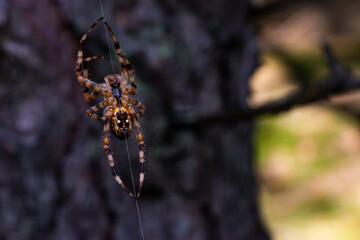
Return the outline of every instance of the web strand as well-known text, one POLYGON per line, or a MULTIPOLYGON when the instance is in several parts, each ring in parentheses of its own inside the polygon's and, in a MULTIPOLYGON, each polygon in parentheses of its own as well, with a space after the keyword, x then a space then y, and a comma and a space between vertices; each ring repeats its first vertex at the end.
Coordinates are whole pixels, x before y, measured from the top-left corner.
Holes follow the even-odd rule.
MULTIPOLYGON (((110 39, 109 34, 107 30, 106 25, 104 24, 105 33, 107 42, 108 50, 111 63, 112 67, 113 75, 114 75, 114 79, 116 79, 115 76, 115 71, 114 64, 111 52, 110 43, 110 39)), ((105 23, 105 19, 103 8, 102 0, 98 0, 100 1, 101 13, 104 20, 105 23)))
MULTIPOLYGON (((127 139, 125 137, 125 141, 127 153, 129 165, 130 171, 132 182, 134 196, 136 197, 136 191, 135 187, 134 178, 132 170, 132 164, 131 164, 129 151, 127 139)), ((135 198, 136 207, 137 209, 138 219, 140 227, 142 238, 144 240, 144 236, 142 224, 142 221, 138 204, 138 200, 139 199, 135 198)))
MULTIPOLYGON (((142 221, 139 208, 138 199, 136 198, 137 194, 136 193, 135 184, 130 157, 127 139, 125 137, 125 141, 127 154, 129 165, 133 189, 133 193, 135 197, 135 201, 137 212, 138 219, 140 227, 141 234, 142 240, 144 240, 144 234, 143 230, 142 221)), ((115 80, 115 71, 114 64, 111 52, 110 43, 110 39, 109 34, 107 30, 105 23, 104 26, 106 37, 108 49, 112 67, 114 78, 115 80)), ((100 4, 102 17, 104 18, 104 22, 105 22, 105 18, 104 13, 102 0, 99 0, 100 4)))

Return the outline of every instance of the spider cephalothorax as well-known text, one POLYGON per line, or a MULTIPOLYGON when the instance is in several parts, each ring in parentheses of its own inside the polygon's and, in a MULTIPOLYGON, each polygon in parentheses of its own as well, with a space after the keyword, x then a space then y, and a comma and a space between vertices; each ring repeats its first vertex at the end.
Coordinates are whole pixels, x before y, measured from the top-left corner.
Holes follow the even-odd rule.
POLYGON ((88 79, 87 62, 96 59, 106 59, 105 57, 99 56, 88 57, 84 59, 82 47, 83 43, 91 31, 103 18, 99 18, 88 30, 81 39, 77 58, 76 71, 78 81, 83 85, 83 89, 85 100, 89 102, 96 99, 101 93, 104 97, 104 100, 96 105, 87 110, 87 115, 104 123, 103 139, 105 152, 107 156, 113 174, 116 180, 130 196, 135 198, 134 194, 130 193, 123 183, 116 170, 112 154, 109 147, 110 135, 110 131, 118 138, 123 140, 128 138, 132 131, 132 125, 136 131, 136 136, 139 142, 139 167, 140 171, 139 178, 139 188, 136 197, 139 198, 144 178, 144 165, 145 161, 144 154, 144 144, 143 137, 138 119, 145 112, 145 106, 128 95, 135 95, 137 86, 135 80, 131 64, 127 58, 122 53, 119 44, 114 35, 109 25, 105 22, 106 27, 110 33, 113 40, 118 59, 122 68, 121 74, 115 74, 109 75, 104 78, 104 83, 98 84, 88 79), (96 112, 102 108, 105 108, 101 117, 96 112), (133 106, 138 107, 138 112, 135 111, 133 106), (128 82, 130 79, 130 85, 128 82))

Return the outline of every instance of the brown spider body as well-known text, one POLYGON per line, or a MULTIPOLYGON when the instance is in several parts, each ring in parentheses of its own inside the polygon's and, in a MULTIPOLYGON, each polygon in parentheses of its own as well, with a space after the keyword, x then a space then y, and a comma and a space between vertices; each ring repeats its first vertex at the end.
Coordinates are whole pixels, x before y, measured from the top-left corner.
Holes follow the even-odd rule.
POLYGON ((132 122, 131 117, 128 113, 127 108, 126 110, 123 106, 120 111, 119 108, 116 108, 115 111, 116 116, 111 118, 110 124, 110 128, 113 134, 117 137, 122 140, 126 139, 131 135, 132 129, 132 122))
POLYGON ((117 74, 109 75, 104 78, 105 83, 98 84, 88 79, 87 62, 96 59, 107 59, 101 56, 97 56, 89 57, 84 59, 82 47, 83 43, 91 31, 103 18, 99 18, 81 38, 77 59, 76 68, 76 73, 78 81, 83 85, 83 91, 86 102, 94 100, 102 94, 105 97, 103 101, 87 110, 87 115, 104 123, 103 139, 104 145, 104 150, 107 156, 114 178, 131 197, 135 198, 134 194, 130 193, 122 181, 116 170, 112 154, 109 147, 110 135, 110 131, 118 138, 123 140, 128 138, 131 134, 133 126, 134 126, 139 144, 139 189, 136 198, 139 198, 145 176, 144 167, 145 160, 144 155, 145 147, 138 117, 141 117, 145 110, 145 106, 128 95, 136 95, 136 90, 137 86, 135 80, 131 64, 127 58, 122 53, 118 42, 108 24, 104 22, 112 37, 117 55, 122 68, 121 74, 117 74), (99 116, 96 112, 104 107, 103 116, 99 116), (139 111, 135 112, 134 105, 139 111), (130 85, 128 82, 130 79, 130 85))

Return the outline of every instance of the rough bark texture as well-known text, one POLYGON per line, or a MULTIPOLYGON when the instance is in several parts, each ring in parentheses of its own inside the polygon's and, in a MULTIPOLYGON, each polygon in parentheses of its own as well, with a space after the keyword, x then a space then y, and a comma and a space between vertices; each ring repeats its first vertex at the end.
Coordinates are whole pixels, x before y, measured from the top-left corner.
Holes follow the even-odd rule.
MULTIPOLYGON (((168 127, 177 119, 193 114, 207 115, 226 109, 247 109, 248 80, 258 63, 258 50, 252 31, 247 22, 248 5, 246 1, 208 1, 140 0, 108 1, 104 0, 105 16, 119 39, 125 54, 134 65, 139 85, 137 99, 146 104, 147 110, 141 122, 147 148, 146 179, 140 205, 146 239, 185 239, 228 240, 232 239, 261 240, 269 239, 260 220, 257 203, 257 189, 253 169, 252 142, 253 124, 252 119, 230 124, 213 124, 185 130, 168 127)), ((0 70, 1 74, 0 91, 1 104, 0 145, 0 220, 0 239, 140 239, 134 201, 127 196, 111 175, 101 143, 102 124, 87 117, 85 111, 89 106, 82 98, 82 88, 76 79, 74 71, 78 42, 82 35, 100 15, 99 1, 36 0, 0 0, 0 70)), ((108 56, 103 26, 99 26, 86 42, 85 56, 99 55, 108 56)), ((117 146, 113 149, 121 175, 130 187, 127 160, 124 156, 125 144, 112 137, 117 146)), ((110 71, 109 63, 100 60, 90 66, 90 78, 98 82, 110 71)), ((137 163, 137 143, 133 139, 130 143, 132 162, 137 163)))

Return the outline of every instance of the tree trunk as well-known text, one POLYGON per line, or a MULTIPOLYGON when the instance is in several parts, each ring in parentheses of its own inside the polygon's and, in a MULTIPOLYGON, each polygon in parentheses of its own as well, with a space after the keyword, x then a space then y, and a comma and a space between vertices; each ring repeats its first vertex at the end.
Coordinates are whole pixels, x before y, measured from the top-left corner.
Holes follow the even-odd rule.
MULTIPOLYGON (((261 240, 270 239, 261 223, 257 203, 257 184, 254 176, 252 146, 253 120, 223 124, 211 123, 184 129, 176 123, 193 116, 211 114, 226 109, 247 109, 248 80, 258 63, 258 49, 252 32, 247 22, 248 5, 246 1, 176 1, 168 0, 108 1, 104 0, 105 16, 120 42, 125 55, 129 57, 137 73, 138 95, 134 97, 148 108, 140 121, 145 138, 147 163, 145 184, 139 202, 146 240, 232 239, 261 240)), ((140 239, 135 203, 113 179, 102 146, 102 124, 86 116, 86 109, 90 107, 82 98, 82 86, 77 81, 74 72, 78 43, 82 35, 101 14, 99 2, 54 0, 24 1, 20 0, 2 1, 0 2, 1 52, 1 96, 0 156, 1 210, 0 239, 140 239)), ((102 55, 108 57, 104 28, 100 24, 87 39, 85 45, 85 56, 102 55)), ((127 186, 131 188, 124 142, 112 137, 116 161, 127 186)), ((104 76, 111 73, 109 62, 99 61, 89 65, 90 79, 100 83, 104 76)), ((129 143, 133 165, 137 166, 137 141, 133 135, 129 143)))

